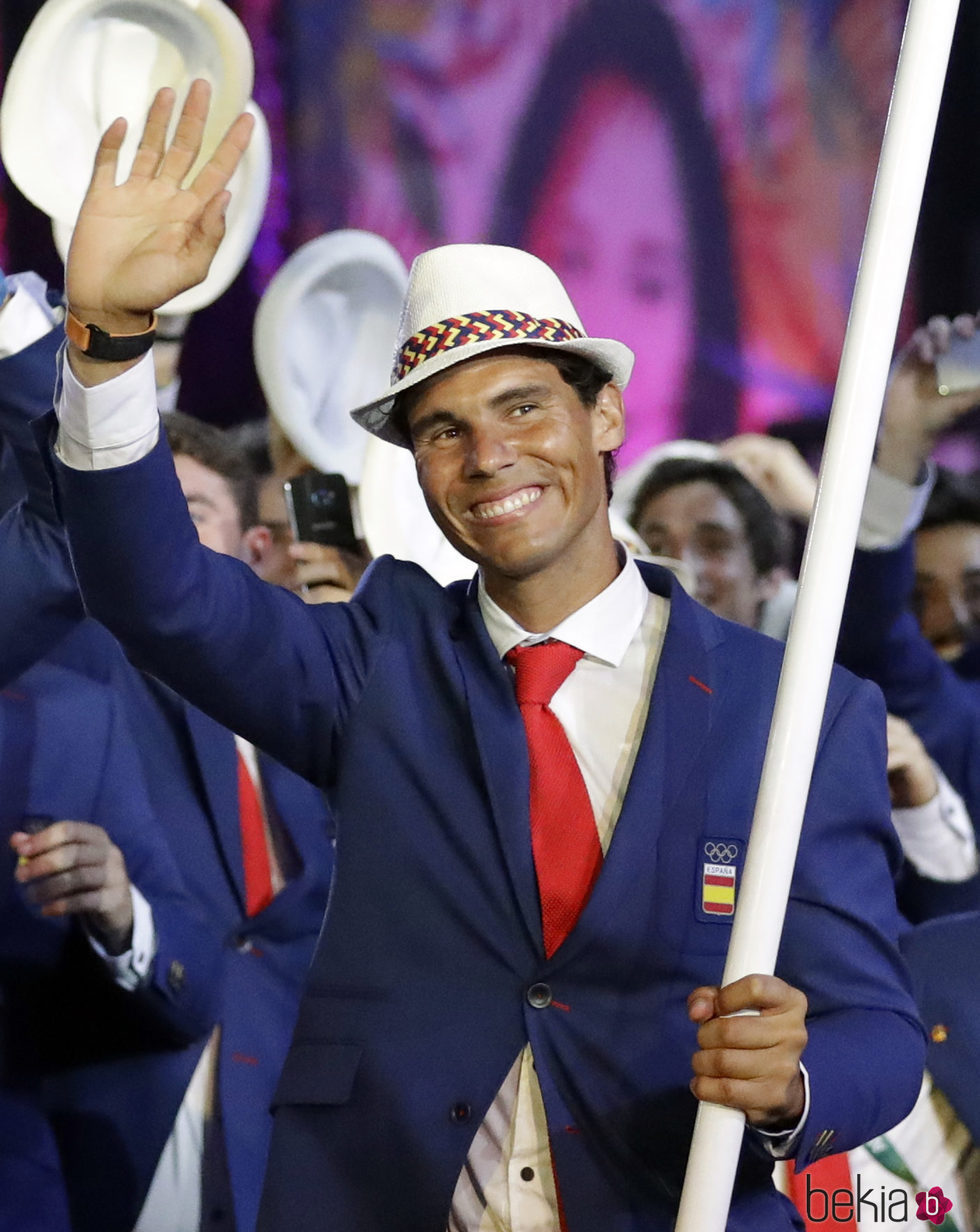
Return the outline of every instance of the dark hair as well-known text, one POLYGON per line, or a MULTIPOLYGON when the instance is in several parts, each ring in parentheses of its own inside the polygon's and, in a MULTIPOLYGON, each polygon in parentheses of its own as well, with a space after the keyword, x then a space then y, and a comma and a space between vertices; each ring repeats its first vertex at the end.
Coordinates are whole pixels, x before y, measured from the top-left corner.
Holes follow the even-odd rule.
MULTIPOLYGON (((548 361, 555 367, 564 381, 574 389, 584 407, 594 409, 599 392, 612 381, 612 374, 587 357, 572 352, 530 344, 518 344, 500 349, 503 353, 548 361)), ((410 447, 411 441, 407 417, 425 382, 396 396, 390 416, 393 427, 410 447)), ((615 451, 608 451, 602 454, 607 501, 611 500, 616 471, 615 451)))
POLYGON ((259 480, 272 474, 274 470, 270 448, 269 420, 262 418, 249 420, 225 430, 226 438, 234 450, 241 452, 250 468, 259 480))
POLYGON ((724 460, 677 457, 665 459, 652 467, 638 488, 627 521, 636 529, 646 507, 654 499, 666 491, 682 485, 702 481, 711 483, 729 499, 741 516, 755 569, 760 577, 777 567, 786 565, 789 557, 789 535, 785 522, 759 490, 732 464, 724 460))
POLYGON ((564 133, 589 80, 606 72, 622 75, 649 99, 669 124, 682 191, 692 254, 697 360, 688 376, 682 432, 692 438, 719 439, 736 431, 738 380, 738 323, 729 222, 717 145, 702 111, 698 87, 671 19, 648 0, 595 0, 569 21, 554 47, 513 139, 509 166, 500 186, 491 229, 492 242, 525 248, 527 230, 564 133))
POLYGON ((245 452, 221 429, 178 411, 173 411, 162 416, 163 426, 172 454, 188 456, 222 477, 228 485, 238 512, 242 531, 258 524, 258 500, 256 476, 245 452))
POLYGON ((956 523, 980 524, 980 474, 963 475, 940 466, 937 470, 936 482, 925 509, 920 524, 920 529, 938 528, 956 523))

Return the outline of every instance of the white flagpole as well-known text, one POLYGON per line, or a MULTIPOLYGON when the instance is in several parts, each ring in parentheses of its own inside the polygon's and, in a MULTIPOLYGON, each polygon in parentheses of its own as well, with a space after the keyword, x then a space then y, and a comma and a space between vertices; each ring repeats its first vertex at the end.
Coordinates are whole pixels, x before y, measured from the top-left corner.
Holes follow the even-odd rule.
MULTIPOLYGON (((773 973, 781 933, 861 511, 889 369, 958 8, 958 0, 911 0, 904 34, 834 400, 795 609, 785 653, 723 982, 730 983, 749 973, 773 973)), ((724 1232, 744 1129, 743 1113, 704 1102, 699 1107, 675 1232, 724 1232)))

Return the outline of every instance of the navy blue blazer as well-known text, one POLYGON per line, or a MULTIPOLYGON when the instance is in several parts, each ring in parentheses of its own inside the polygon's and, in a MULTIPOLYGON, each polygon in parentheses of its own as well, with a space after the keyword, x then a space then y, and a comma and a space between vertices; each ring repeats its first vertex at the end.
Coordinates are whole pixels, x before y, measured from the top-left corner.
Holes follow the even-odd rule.
POLYGON ((48 1122, 33 1098, 0 1090, 0 1227, 15 1232, 70 1232, 67 1199, 55 1142, 48 1122))
MULTIPOLYGON (((914 543, 911 537, 892 550, 856 551, 845 605, 837 653, 838 661, 854 672, 873 681, 882 689, 888 710, 909 722, 934 760, 964 800, 980 840, 980 683, 964 677, 941 659, 921 632, 909 605, 914 579, 914 543)), ((937 883, 905 870, 900 898, 904 911, 914 923, 940 915, 980 909, 980 876, 958 884, 937 883)))
POLYGON ((931 920, 912 929, 901 938, 901 949, 910 969, 917 1001, 929 1038, 926 1063, 935 1083, 948 1099, 976 1142, 980 1142, 980 913, 972 912, 931 920))
MULTIPOLYGON (((59 335, 53 332, 26 350, 0 362, 0 430, 11 444, 27 485, 28 499, 0 523, 0 574, 4 579, 0 616, 0 683, 43 655, 109 684, 122 701, 136 739, 153 806, 193 901, 206 913, 210 938, 221 950, 213 985, 218 999, 213 1020, 222 1024, 219 1076, 227 1158, 238 1232, 250 1232, 255 1224, 272 1120, 269 1109, 294 1024, 300 989, 320 930, 332 865, 332 823, 323 794, 262 754, 259 763, 267 803, 281 825, 296 874, 263 913, 247 918, 237 807, 237 763, 233 735, 154 680, 132 669, 112 637, 94 621, 86 621, 38 442, 36 418, 49 409, 59 335)), ((109 1097, 139 1121, 139 1132, 117 1136, 111 1153, 91 1131, 100 1114, 95 1083, 60 1086, 51 1109, 67 1174, 76 1232, 130 1232, 203 1045, 201 1041, 157 1057, 152 1074, 117 1061, 109 1097)))
POLYGON ((0 577, 3 586, 0 607, 0 687, 17 678, 75 629, 84 615, 48 476, 35 435, 34 421, 48 412, 57 374, 56 359, 62 332, 54 330, 24 351, 0 360, 0 435, 27 496, 0 518, 0 577))
MULTIPOLYGON (((419 568, 386 558, 373 562, 351 604, 314 607, 256 581, 245 567, 200 548, 163 443, 130 467, 88 474, 59 468, 61 495, 82 590, 91 609, 161 678, 329 791, 337 822, 337 865, 331 899, 281 1082, 260 1229, 430 1231, 442 1228, 472 1136, 519 1050, 531 1041, 551 1129, 551 1142, 570 1232, 664 1232, 672 1226, 695 1107, 688 1085, 696 1032, 685 1016, 689 990, 721 978, 730 924, 701 908, 704 866, 723 846, 736 864, 744 853, 782 653, 779 644, 710 615, 653 566, 642 569, 648 586, 671 596, 671 614, 647 721, 615 834, 593 895, 569 937, 550 960, 544 958, 529 833, 527 752, 512 684, 487 635, 472 586, 441 588, 419 568), (534 984, 547 984, 550 996, 528 996, 534 984)), ((891 882, 899 850, 889 821, 882 704, 876 689, 838 670, 833 677, 777 972, 808 996, 811 1109, 796 1152, 799 1163, 861 1143, 897 1122, 913 1104, 921 1079, 924 1039, 895 940, 899 924, 891 882)), ((728 1227, 746 1232, 797 1226, 790 1206, 770 1186, 771 1165, 747 1138, 728 1227)))
MULTIPOLYGON (((238 1232, 249 1232, 255 1225, 272 1121, 269 1110, 294 1025, 301 986, 321 927, 332 865, 332 823, 322 793, 262 755, 259 762, 267 803, 281 824, 296 863, 296 873, 267 908, 252 918, 246 915, 241 841, 237 808, 237 755, 232 734, 156 682, 130 668, 106 630, 89 620, 55 652, 60 661, 77 661, 94 673, 101 652, 103 668, 139 737, 139 749, 151 799, 166 807, 163 828, 190 895, 207 920, 210 935, 221 952, 214 980, 217 1001, 213 1020, 221 1025, 218 1079, 227 1160, 238 1232)), ((143 1123, 139 1138, 119 1142, 119 1158, 109 1167, 104 1153, 93 1152, 91 1099, 85 1090, 64 1090, 52 1117, 66 1169, 74 1226, 94 1232, 129 1232, 142 1205, 160 1154, 203 1047, 200 1040, 159 1062, 151 1081, 132 1073, 133 1085, 117 1084, 114 1099, 138 1102, 143 1123)))
MULTIPOLYGON (((220 963, 219 943, 184 889, 168 847, 151 810, 137 756, 117 698, 109 689, 57 667, 38 665, 0 694, 0 1026, 3 1087, 9 1097, 33 1105, 36 1114, 56 1107, 65 1089, 85 1090, 91 1109, 89 1151, 110 1163, 118 1142, 137 1138, 144 1128, 137 1101, 120 1102, 113 1088, 130 1071, 135 1090, 154 1073, 159 1061, 207 1034, 214 1019, 220 963), (74 919, 42 918, 13 878, 16 857, 6 841, 25 817, 88 821, 103 827, 123 853, 130 878, 153 907, 158 946, 146 981, 135 991, 124 991, 112 979, 74 919)), ((14 1191, 0 1190, 0 1215, 10 1214, 14 1191)))

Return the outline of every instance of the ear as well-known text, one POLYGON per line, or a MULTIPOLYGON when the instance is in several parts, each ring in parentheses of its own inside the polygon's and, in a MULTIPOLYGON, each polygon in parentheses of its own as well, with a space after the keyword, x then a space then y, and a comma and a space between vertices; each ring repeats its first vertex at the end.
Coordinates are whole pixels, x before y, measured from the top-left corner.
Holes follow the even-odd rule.
POLYGON ((241 557, 252 569, 261 574, 261 570, 272 549, 274 541, 272 530, 263 525, 254 525, 244 532, 242 538, 241 557))
POLYGON ((594 442, 598 453, 610 452, 622 445, 625 434, 625 411, 622 393, 616 385, 610 382, 599 391, 592 413, 594 442))

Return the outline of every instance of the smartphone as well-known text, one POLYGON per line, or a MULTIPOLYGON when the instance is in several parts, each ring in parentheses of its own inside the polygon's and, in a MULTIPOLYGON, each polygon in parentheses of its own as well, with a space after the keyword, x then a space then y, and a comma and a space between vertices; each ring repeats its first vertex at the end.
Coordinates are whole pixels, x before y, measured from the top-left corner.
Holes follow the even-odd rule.
POLYGON ((344 548, 356 552, 359 546, 354 529, 349 490, 344 475, 309 471, 293 477, 284 483, 283 487, 288 514, 293 534, 297 542, 311 542, 344 548))
POLYGON ((965 338, 957 334, 952 335, 947 351, 937 357, 935 364, 937 376, 937 389, 940 394, 947 395, 974 389, 980 390, 980 329, 971 338, 965 338))

